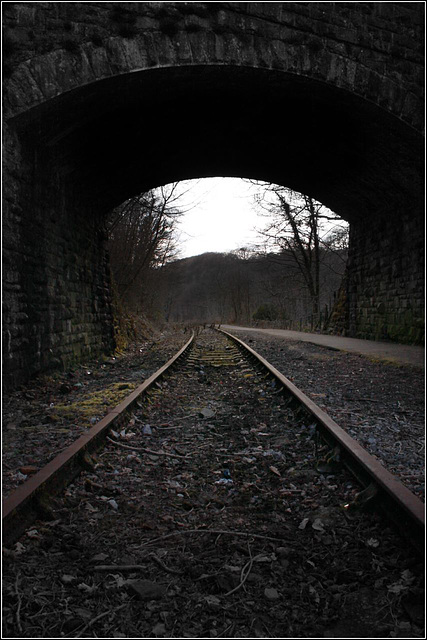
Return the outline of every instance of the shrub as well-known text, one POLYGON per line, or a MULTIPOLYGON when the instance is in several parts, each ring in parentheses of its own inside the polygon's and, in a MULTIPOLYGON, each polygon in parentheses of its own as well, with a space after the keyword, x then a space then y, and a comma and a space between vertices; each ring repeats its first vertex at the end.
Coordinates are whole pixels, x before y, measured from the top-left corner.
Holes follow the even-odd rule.
POLYGON ((271 321, 275 320, 279 317, 279 313, 277 309, 273 304, 266 304, 260 305, 256 311, 252 316, 254 321, 264 320, 271 321))

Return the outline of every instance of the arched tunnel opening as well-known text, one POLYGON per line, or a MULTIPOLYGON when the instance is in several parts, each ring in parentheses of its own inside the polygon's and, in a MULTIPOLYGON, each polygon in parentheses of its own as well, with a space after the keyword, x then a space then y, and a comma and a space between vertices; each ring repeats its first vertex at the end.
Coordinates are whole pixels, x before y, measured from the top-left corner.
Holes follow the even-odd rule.
POLYGON ((130 198, 107 215, 108 248, 116 310, 125 310, 141 325, 152 320, 156 326, 231 324, 250 326, 255 322, 268 322, 281 329, 314 330, 325 331, 337 325, 336 298, 340 293, 347 258, 348 240, 348 224, 314 199, 275 184, 232 178, 206 178, 173 183, 130 198))
POLYGON ((177 180, 211 176, 249 177, 287 185, 303 193, 308 193, 349 220, 386 211, 398 201, 406 203, 418 195, 422 142, 418 133, 376 105, 323 82, 280 71, 229 66, 167 67, 124 74, 96 82, 65 93, 16 118, 15 125, 31 151, 51 160, 64 184, 73 185, 100 210, 114 206, 132 194, 177 180))
MULTIPOLYGON (((327 83, 280 71, 220 65, 194 65, 151 69, 118 75, 73 89, 9 121, 11 128, 17 133, 26 174, 31 177, 19 204, 22 212, 21 239, 27 250, 20 256, 25 313, 18 359, 11 369, 34 373, 52 366, 60 366, 89 354, 107 350, 112 346, 111 309, 103 221, 107 212, 130 196, 173 181, 221 175, 262 180, 287 186, 316 198, 351 223, 348 299, 348 335, 415 342, 420 341, 420 300, 408 302, 403 294, 407 281, 403 272, 420 273, 420 223, 422 212, 421 136, 412 128, 376 105, 327 83), (405 319, 398 318, 402 295, 405 300, 405 319)), ((6 346, 13 343, 14 335, 7 334, 6 346)), ((13 361, 13 345, 7 355, 13 361)))

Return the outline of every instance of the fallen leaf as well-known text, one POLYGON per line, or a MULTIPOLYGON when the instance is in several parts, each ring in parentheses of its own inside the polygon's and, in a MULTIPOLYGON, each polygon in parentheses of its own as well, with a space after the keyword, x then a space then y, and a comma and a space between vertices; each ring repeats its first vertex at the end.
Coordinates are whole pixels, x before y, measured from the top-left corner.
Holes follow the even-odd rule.
POLYGON ((98 588, 97 586, 90 586, 85 583, 80 583, 77 587, 79 590, 85 593, 91 594, 95 592, 98 588))
POLYGON ((379 541, 373 538, 371 538, 366 541, 367 546, 374 548, 378 547, 380 543, 379 542, 379 541))
POLYGON ((89 503, 86 503, 85 505, 85 509, 92 513, 94 513, 98 511, 98 509, 94 507, 89 503))
POLYGON ((280 477, 281 477, 281 474, 278 469, 274 466, 270 466, 269 469, 275 474, 280 477))
POLYGON ((316 518, 312 524, 312 528, 316 530, 317 531, 324 532, 324 523, 320 518, 316 518))

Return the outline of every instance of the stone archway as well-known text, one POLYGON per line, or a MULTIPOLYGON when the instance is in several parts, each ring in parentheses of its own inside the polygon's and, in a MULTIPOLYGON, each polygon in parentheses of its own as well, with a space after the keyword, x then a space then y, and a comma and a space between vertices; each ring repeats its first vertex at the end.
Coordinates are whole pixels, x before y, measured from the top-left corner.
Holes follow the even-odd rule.
POLYGON ((89 3, 50 3, 15 4, 5 22, 14 34, 32 24, 34 48, 45 37, 53 46, 49 53, 32 52, 23 38, 9 57, 5 96, 5 207, 4 230, 5 286, 5 369, 12 385, 29 374, 101 351, 111 345, 111 317, 102 221, 104 212, 133 193, 178 179, 219 175, 257 178, 280 183, 316 197, 352 223, 352 244, 348 284, 349 332, 364 337, 418 340, 422 309, 422 185, 420 119, 420 72, 417 42, 410 38, 419 23, 418 8, 356 3, 352 7, 325 3, 246 3, 215 3, 215 9, 196 2, 185 11, 174 3, 166 3, 170 16, 154 3, 89 3), (74 40, 61 41, 64 24, 70 25, 74 40))

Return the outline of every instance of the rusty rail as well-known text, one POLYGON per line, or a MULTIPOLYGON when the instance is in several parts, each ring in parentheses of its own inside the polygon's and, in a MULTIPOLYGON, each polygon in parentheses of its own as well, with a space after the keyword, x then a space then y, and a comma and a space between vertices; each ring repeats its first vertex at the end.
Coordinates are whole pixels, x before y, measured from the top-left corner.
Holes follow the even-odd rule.
POLYGON ((183 357, 192 345, 194 338, 194 332, 188 341, 170 360, 139 386, 106 416, 86 433, 70 445, 35 475, 17 488, 3 503, 2 525, 3 529, 3 544, 9 545, 16 541, 37 518, 49 517, 48 498, 58 494, 68 484, 84 469, 90 468, 93 464, 90 454, 100 448, 110 429, 120 427, 135 404, 161 377, 183 357))
POLYGON ((425 531, 424 503, 408 489, 395 477, 389 472, 345 431, 326 413, 319 408, 315 403, 258 353, 235 336, 223 330, 219 329, 221 333, 228 337, 255 361, 263 366, 282 386, 290 407, 297 409, 300 413, 304 413, 311 424, 315 424, 318 432, 323 440, 332 447, 339 447, 341 461, 365 488, 372 484, 376 490, 375 503, 397 526, 402 534, 412 543, 419 553, 424 554, 425 531))
MULTIPOLYGON (((332 447, 339 447, 341 461, 364 487, 375 486, 375 502, 398 527, 420 553, 424 553, 424 506, 421 501, 354 440, 309 398, 259 354, 239 339, 226 331, 220 330, 222 334, 228 337, 247 355, 279 382, 287 399, 287 403, 299 416, 315 426, 322 439, 332 447)), ((121 426, 127 415, 143 394, 186 354, 194 341, 194 333, 189 341, 162 367, 136 389, 109 414, 56 457, 39 472, 14 491, 3 503, 3 543, 10 546, 38 518, 49 517, 48 499, 57 494, 85 468, 90 468, 93 463, 89 455, 98 449, 111 428, 121 426)))

